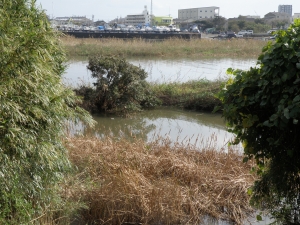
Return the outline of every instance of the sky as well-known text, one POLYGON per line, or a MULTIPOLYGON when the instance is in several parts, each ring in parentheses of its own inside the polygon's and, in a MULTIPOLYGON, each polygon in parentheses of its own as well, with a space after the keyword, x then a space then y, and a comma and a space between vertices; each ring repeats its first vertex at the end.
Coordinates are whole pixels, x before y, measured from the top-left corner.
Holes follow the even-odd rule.
MULTIPOLYGON (((58 17, 85 16, 90 19, 94 17, 94 21, 101 20, 108 22, 116 18, 125 17, 131 14, 141 14, 146 6, 150 14, 151 10, 151 0, 36 0, 36 5, 46 11, 46 14, 53 18, 58 17)), ((152 0, 152 11, 155 16, 167 16, 169 15, 174 18, 178 18, 178 9, 194 8, 215 6, 220 8, 219 15, 228 18, 238 17, 240 15, 246 16, 247 15, 259 15, 262 19, 268 12, 277 12, 279 5, 293 5, 293 13, 300 13, 300 0, 211 0, 207 1, 195 0, 152 0)))

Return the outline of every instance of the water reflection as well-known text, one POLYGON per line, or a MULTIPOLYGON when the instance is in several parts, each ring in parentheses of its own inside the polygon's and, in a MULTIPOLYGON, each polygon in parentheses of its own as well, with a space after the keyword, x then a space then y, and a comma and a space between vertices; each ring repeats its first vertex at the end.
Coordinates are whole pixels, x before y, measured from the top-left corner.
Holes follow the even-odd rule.
POLYGON ((113 117, 105 115, 97 115, 93 117, 97 122, 97 126, 92 130, 80 124, 75 129, 77 133, 81 133, 85 135, 92 135, 101 138, 107 136, 111 136, 117 138, 123 137, 129 139, 141 138, 146 142, 150 142, 156 140, 161 137, 164 139, 167 138, 171 143, 178 142, 185 146, 194 146, 198 148, 214 148, 218 149, 223 148, 227 149, 227 144, 234 136, 226 131, 224 122, 219 114, 214 114, 193 112, 182 110, 166 108, 160 108, 162 109, 149 110, 139 113, 131 118, 117 117, 113 117))
MULTIPOLYGON (((213 80, 227 77, 226 72, 227 68, 241 69, 246 70, 256 65, 256 60, 252 59, 212 59, 190 60, 186 59, 174 60, 165 60, 135 59, 128 59, 129 62, 144 69, 148 74, 147 80, 150 82, 164 83, 171 82, 185 82, 191 80, 204 79, 213 80)), ((87 70, 87 61, 79 61, 71 60, 68 64, 68 68, 64 77, 64 82, 72 86, 77 86, 83 83, 87 83, 91 84, 93 82, 90 71, 87 70)))

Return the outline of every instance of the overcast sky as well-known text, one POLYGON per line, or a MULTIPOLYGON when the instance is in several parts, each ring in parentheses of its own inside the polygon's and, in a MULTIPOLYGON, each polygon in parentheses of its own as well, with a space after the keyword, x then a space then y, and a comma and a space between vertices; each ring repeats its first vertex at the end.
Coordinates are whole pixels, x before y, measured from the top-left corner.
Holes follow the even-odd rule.
MULTIPOLYGON (((85 16, 91 20, 94 15, 94 21, 103 20, 107 22, 118 17, 125 17, 130 14, 141 14, 145 5, 150 13, 151 9, 151 0, 37 0, 36 4, 42 7, 50 17, 50 18, 64 16, 70 17, 71 16, 85 16)), ((279 5, 293 5, 293 13, 300 13, 300 0, 211 0, 207 1, 193 0, 152 0, 152 11, 155 16, 166 16, 170 15, 174 18, 178 18, 178 9, 194 8, 203 7, 215 6, 220 8, 220 16, 227 18, 237 17, 240 15, 259 15, 261 18, 269 12, 277 12, 279 5)))

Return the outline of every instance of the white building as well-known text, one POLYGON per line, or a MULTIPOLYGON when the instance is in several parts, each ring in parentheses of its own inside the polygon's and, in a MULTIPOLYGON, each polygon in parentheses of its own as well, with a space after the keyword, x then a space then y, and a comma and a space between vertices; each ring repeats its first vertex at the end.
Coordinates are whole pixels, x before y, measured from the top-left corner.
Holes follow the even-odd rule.
POLYGON ((260 16, 258 15, 248 15, 244 17, 246 17, 246 18, 259 19, 260 19, 260 16))
POLYGON ((188 19, 198 20, 212 18, 219 16, 219 7, 211 6, 213 7, 190 8, 188 9, 179 9, 178 12, 178 19, 181 20, 190 20, 188 19))
POLYGON ((126 25, 132 25, 136 26, 137 25, 141 25, 150 24, 151 18, 151 17, 147 9, 147 6, 145 6, 143 11, 142 14, 127 15, 125 22, 126 25))
POLYGON ((298 19, 300 19, 300 13, 294 13, 293 18, 293 20, 298 19))

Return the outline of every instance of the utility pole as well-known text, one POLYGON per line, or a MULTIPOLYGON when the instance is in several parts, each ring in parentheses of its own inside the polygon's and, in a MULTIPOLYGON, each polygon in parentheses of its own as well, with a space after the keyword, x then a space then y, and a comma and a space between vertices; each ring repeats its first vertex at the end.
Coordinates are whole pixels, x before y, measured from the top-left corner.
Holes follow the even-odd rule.
POLYGON ((152 0, 151 1, 151 6, 150 19, 150 25, 152 26, 153 25, 152 22, 153 18, 152 5, 152 0))

